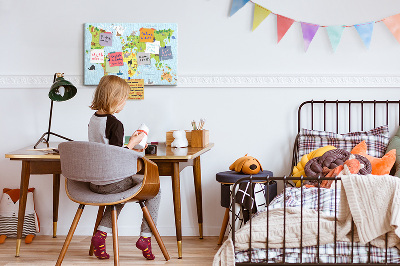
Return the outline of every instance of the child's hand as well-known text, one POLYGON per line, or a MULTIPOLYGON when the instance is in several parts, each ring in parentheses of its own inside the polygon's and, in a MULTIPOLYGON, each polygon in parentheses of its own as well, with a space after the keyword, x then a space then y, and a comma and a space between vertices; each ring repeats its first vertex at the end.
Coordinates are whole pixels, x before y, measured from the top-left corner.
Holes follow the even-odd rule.
POLYGON ((145 133, 141 132, 135 131, 130 138, 128 143, 127 146, 130 149, 134 149, 132 148, 141 142, 141 141, 144 137, 145 133))
POLYGON ((148 146, 147 142, 144 149, 131 149, 138 152, 144 152, 145 150, 148 146))

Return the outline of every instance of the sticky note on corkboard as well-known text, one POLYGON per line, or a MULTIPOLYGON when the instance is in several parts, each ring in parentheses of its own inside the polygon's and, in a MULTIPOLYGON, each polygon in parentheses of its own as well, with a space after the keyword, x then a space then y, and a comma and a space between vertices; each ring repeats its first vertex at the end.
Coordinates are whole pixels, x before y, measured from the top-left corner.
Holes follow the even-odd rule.
POLYGON ((129 85, 131 89, 129 94, 129 98, 127 99, 140 100, 144 99, 144 80, 142 79, 128 79, 130 80, 126 80, 126 81, 129 85))

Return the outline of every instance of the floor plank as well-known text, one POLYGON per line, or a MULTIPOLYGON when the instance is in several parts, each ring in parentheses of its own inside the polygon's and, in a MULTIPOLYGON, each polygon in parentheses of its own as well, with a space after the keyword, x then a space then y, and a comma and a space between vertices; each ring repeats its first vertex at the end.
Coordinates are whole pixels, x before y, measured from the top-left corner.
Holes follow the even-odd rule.
MULTIPOLYGON (((211 265, 214 255, 220 247, 217 245, 218 237, 205 237, 202 240, 197 237, 183 237, 182 245, 183 251, 183 259, 178 259, 176 239, 174 236, 166 237, 162 237, 165 245, 172 260, 166 262, 154 238, 152 238, 152 248, 156 258, 154 261, 148 261, 142 256, 141 251, 135 247, 135 243, 138 237, 133 237, 123 236, 119 238, 120 246, 120 264, 125 265, 211 265)), ((23 265, 43 266, 54 265, 64 242, 66 236, 59 236, 55 239, 50 236, 36 236, 31 244, 26 244, 22 241, 20 252, 20 257, 15 257, 16 238, 7 238, 4 244, 0 244, 0 266, 23 265)), ((90 241, 90 237, 86 236, 74 236, 68 249, 62 265, 113 265, 112 244, 112 237, 108 237, 106 243, 107 251, 110 255, 110 260, 99 260, 95 257, 89 257, 88 252, 90 241)))

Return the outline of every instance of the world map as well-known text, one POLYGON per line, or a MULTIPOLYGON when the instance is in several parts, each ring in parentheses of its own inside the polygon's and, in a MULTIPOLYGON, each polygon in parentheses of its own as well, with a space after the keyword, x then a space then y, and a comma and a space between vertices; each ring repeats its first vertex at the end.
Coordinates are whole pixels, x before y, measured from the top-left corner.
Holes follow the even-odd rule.
POLYGON ((177 85, 177 25, 169 23, 168 24, 154 23, 85 23, 84 58, 84 85, 97 85, 103 75, 117 75, 126 80, 135 79, 143 79, 145 85, 177 85))

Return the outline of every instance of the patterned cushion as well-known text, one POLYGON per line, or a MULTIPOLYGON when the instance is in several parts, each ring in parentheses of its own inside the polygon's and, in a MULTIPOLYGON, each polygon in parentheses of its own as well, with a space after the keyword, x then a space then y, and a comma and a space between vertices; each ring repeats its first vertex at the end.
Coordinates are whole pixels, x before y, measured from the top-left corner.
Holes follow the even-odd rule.
POLYGON ((351 132, 344 134, 339 134, 331 132, 321 131, 316 130, 302 129, 298 135, 297 144, 297 161, 305 154, 307 154, 316 149, 324 146, 331 145, 339 149, 343 149, 349 151, 360 142, 364 140, 366 141, 368 149, 368 153, 372 156, 381 158, 385 154, 386 148, 389 142, 389 130, 387 124, 367 131, 357 132, 351 132))

